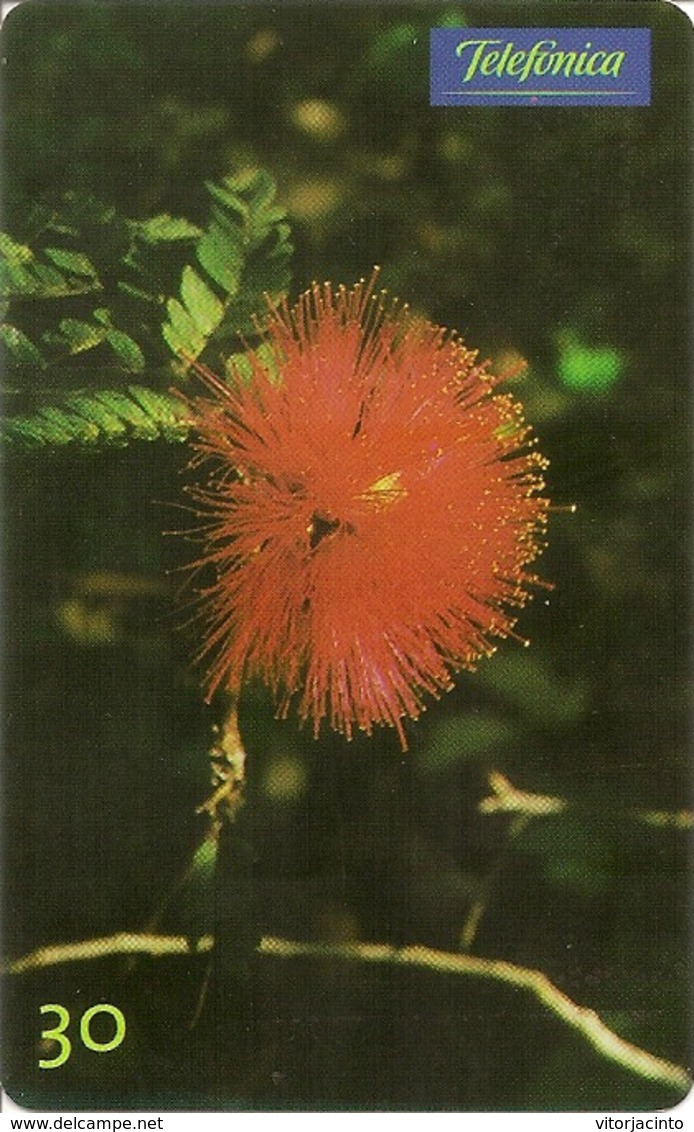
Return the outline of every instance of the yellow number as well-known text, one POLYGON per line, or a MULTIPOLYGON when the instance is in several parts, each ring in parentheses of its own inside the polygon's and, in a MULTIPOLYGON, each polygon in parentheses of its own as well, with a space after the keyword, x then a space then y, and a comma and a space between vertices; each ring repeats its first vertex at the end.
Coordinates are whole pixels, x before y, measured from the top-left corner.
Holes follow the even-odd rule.
POLYGON ((70 1021, 70 1016, 68 1010, 60 1004, 42 1004, 39 1009, 42 1015, 53 1011, 59 1017, 59 1024, 54 1028, 42 1030, 41 1039, 57 1041, 61 1047, 59 1053, 52 1059, 39 1059, 39 1069, 51 1069, 58 1068, 66 1062, 71 1052, 71 1042, 64 1032, 70 1021))
POLYGON ((80 1022, 80 1036, 85 1047, 96 1052, 109 1052, 121 1044, 124 1039, 126 1031, 125 1017, 120 1009, 110 1004, 104 1003, 93 1006, 85 1011, 80 1022), (90 1030, 90 1023, 93 1017, 99 1013, 108 1013, 114 1018, 116 1025, 114 1037, 110 1041, 104 1042, 97 1042, 92 1038, 90 1030))
MULTIPOLYGON (((123 1042, 126 1032, 126 1022, 124 1014, 119 1008, 107 1003, 102 1003, 88 1008, 80 1019, 80 1037, 85 1048, 97 1052, 108 1052, 116 1048, 123 1042), (96 1041, 91 1034, 90 1025, 93 1018, 100 1013, 110 1014, 115 1021, 115 1032, 113 1038, 105 1042, 96 1041)), ((70 1056, 73 1044, 64 1032, 70 1024, 70 1015, 68 1009, 59 1004, 42 1004, 39 1009, 42 1015, 53 1011, 58 1017, 59 1021, 57 1026, 42 1031, 41 1038, 58 1042, 60 1047, 58 1054, 53 1059, 39 1059, 39 1067, 43 1069, 53 1069, 62 1066, 70 1056)))

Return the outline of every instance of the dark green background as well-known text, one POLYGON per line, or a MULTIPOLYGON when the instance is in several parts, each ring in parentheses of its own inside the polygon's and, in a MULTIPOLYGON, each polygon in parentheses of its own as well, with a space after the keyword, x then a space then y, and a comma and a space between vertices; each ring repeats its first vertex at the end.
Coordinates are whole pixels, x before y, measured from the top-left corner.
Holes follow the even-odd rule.
MULTIPOLYGON (((474 893, 503 851, 507 819, 477 813, 490 769, 500 769, 521 789, 563 795, 573 806, 563 817, 538 819, 506 854, 475 944, 476 953, 538 968, 625 1037, 679 1063, 687 1062, 686 848, 681 830, 649 828, 632 817, 635 809, 679 810, 688 804, 689 756, 689 118, 691 28, 681 13, 665 3, 391 5, 43 4, 29 2, 13 13, 4 32, 4 226, 16 239, 32 242, 32 209, 70 189, 93 193, 133 218, 165 211, 203 221, 206 180, 260 163, 275 177, 295 233, 294 294, 314 278, 350 284, 379 262, 387 289, 493 358, 518 351, 530 367, 513 385, 549 459, 548 490, 554 502, 577 510, 554 515, 540 571, 556 588, 524 611, 519 630, 533 641, 529 651, 510 641, 407 731, 412 750, 403 757, 391 732, 348 744, 327 732, 318 743, 292 723, 277 724, 263 689, 248 689, 241 718, 250 757, 250 827, 259 931, 307 939, 417 942, 454 950, 474 893), (653 104, 639 109, 433 109, 428 106, 428 27, 446 21, 474 25, 647 25, 653 28, 653 104), (587 385, 574 365, 577 347, 592 351, 587 385)), ((194 639, 167 591, 102 603, 84 597, 84 580, 101 570, 152 580, 191 557, 186 541, 160 533, 175 528, 186 453, 163 444, 87 456, 59 454, 13 460, 5 474, 5 951, 14 956, 41 944, 143 928, 202 833, 193 809, 206 792, 206 752, 216 709, 205 709, 189 659, 194 639)), ((252 1049, 230 1050, 224 1012, 187 1031, 205 963, 191 960, 92 963, 7 982, 3 1083, 18 1102, 46 1106, 451 1109, 636 1109, 662 1107, 678 1098, 608 1065, 522 994, 469 980, 324 963, 259 959, 252 970, 252 1049), (60 1001, 76 1012, 99 1000, 121 1004, 130 1025, 128 1043, 108 1057, 77 1053, 61 1071, 36 1071, 37 1004, 60 1001)), ((169 909, 165 930, 208 930, 210 904, 197 888, 169 909)), ((104 383, 86 364, 79 384, 104 383)))

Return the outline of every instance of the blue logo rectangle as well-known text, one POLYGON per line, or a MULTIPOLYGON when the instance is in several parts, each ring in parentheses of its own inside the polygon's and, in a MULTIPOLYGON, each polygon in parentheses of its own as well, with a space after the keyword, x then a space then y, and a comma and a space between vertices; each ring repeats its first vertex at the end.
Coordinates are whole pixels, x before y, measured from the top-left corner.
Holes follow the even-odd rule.
POLYGON ((500 28, 437 27, 431 29, 431 105, 436 106, 649 106, 651 98, 651 34, 648 28, 583 27, 547 28, 528 27, 500 28))

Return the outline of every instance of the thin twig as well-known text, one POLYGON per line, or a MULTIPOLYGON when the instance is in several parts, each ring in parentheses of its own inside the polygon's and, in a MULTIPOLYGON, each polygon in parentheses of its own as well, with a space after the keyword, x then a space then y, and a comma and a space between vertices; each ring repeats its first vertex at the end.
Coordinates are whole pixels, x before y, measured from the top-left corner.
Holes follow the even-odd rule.
MULTIPOLYGON (((243 801, 246 755, 240 738, 235 700, 231 700, 228 705, 221 726, 214 725, 213 730, 214 739, 208 754, 211 770, 213 793, 195 809, 197 814, 206 814, 208 821, 206 831, 181 872, 164 894, 143 927, 143 934, 154 938, 164 915, 174 899, 190 882, 196 871, 198 854, 204 842, 218 842, 222 818, 225 814, 235 816, 243 801)), ((209 975, 208 971, 194 1016, 194 1024, 203 1005, 209 975)), ((130 973, 136 965, 137 955, 131 955, 126 970, 130 973)))
POLYGON ((231 699, 227 707, 221 726, 213 729, 215 738, 209 753, 209 757, 213 773, 213 784, 215 788, 209 798, 197 808, 197 813, 208 813, 216 825, 223 818, 233 822, 243 802, 246 766, 246 753, 239 731, 236 699, 231 699))
POLYGON ((529 815, 525 813, 515 813, 507 830, 506 839, 493 865, 481 883, 478 894, 465 919, 460 934, 460 947, 462 951, 467 952, 471 951, 481 922, 489 904, 494 887, 506 864, 512 843, 520 834, 531 820, 529 815))
MULTIPOLYGON (((1 973, 8 975, 20 975, 32 970, 69 962, 95 960, 113 955, 130 955, 145 954, 155 957, 191 953, 190 939, 184 935, 173 936, 134 932, 120 932, 113 935, 72 943, 44 946, 18 959, 4 964, 1 973)), ((206 952, 212 948, 212 935, 206 935, 198 939, 194 952, 206 952)))
POLYGON ((489 904, 493 889, 506 863, 511 844, 522 832, 533 817, 561 813, 569 804, 563 799, 553 796, 534 794, 519 790, 499 771, 493 769, 488 778, 491 794, 479 802, 478 811, 485 814, 504 813, 512 815, 506 839, 492 867, 482 882, 479 892, 466 917, 460 933, 460 950, 467 952, 471 950, 481 922, 489 904))
MULTIPOLYGON (((584 1038, 599 1055, 636 1075, 683 1092, 689 1088, 692 1078, 684 1068, 648 1052, 620 1037, 606 1026, 595 1011, 576 1003, 550 981, 543 972, 502 961, 446 952, 422 946, 395 947, 391 945, 362 943, 340 944, 302 942, 267 936, 261 940, 257 950, 263 955, 289 959, 305 957, 414 967, 447 975, 460 975, 488 979, 529 992, 549 1011, 584 1038)), ((154 957, 191 953, 190 941, 184 936, 172 937, 131 933, 119 933, 113 936, 42 948, 5 965, 4 973, 15 975, 52 965, 75 961, 92 960, 115 954, 145 953, 154 957)), ((195 953, 210 951, 214 939, 208 935, 197 940, 195 953)))
MULTIPOLYGON (((570 801, 558 796, 537 794, 520 790, 511 783, 501 772, 494 770, 487 776, 492 793, 478 803, 478 812, 483 814, 502 813, 509 813, 531 817, 545 817, 560 814, 572 805, 570 801)), ((626 812, 628 817, 634 820, 654 827, 686 830, 694 827, 694 812, 685 809, 673 811, 633 809, 626 812)))
MULTIPOLYGON (((211 823, 209 836, 216 842, 215 868, 218 882, 220 881, 220 846, 224 838, 223 831, 230 832, 244 803, 246 776, 246 752, 240 734, 238 722, 238 705, 236 697, 230 697, 220 726, 213 727, 214 739, 209 755, 212 774, 213 793, 196 811, 208 815, 211 823)), ((212 980, 215 958, 213 954, 207 965, 189 1027, 194 1030, 200 1020, 212 980)), ((217 924, 218 940, 222 931, 217 924)))
MULTIPOLYGON (((480 886, 480 890, 465 919, 460 935, 460 949, 466 952, 471 950, 480 924, 488 906, 494 885, 505 864, 511 843, 523 832, 532 819, 560 815, 572 805, 567 799, 558 796, 539 794, 518 789, 499 770, 493 770, 487 775, 491 794, 480 800, 477 809, 480 814, 507 814, 512 816, 506 840, 497 859, 480 886)), ((689 810, 669 811, 649 811, 637 809, 627 812, 630 818, 653 827, 685 830, 694 826, 694 814, 689 810)))
POLYGON ((543 816, 560 813, 568 807, 568 801, 558 797, 531 793, 519 790, 500 772, 492 771, 489 775, 489 784, 493 794, 479 801, 478 808, 479 813, 505 812, 523 815, 528 817, 543 816))
POLYGON ((694 827, 694 813, 689 810, 683 809, 678 811, 638 810, 633 812, 633 816, 639 821, 656 828, 667 828, 681 830, 687 830, 694 827))

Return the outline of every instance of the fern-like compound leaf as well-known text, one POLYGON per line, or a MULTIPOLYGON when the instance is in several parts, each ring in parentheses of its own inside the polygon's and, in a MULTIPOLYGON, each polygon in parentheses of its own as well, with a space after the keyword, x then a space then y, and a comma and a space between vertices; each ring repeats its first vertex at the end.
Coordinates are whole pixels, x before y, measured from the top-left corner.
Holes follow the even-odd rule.
POLYGON ((293 250, 284 210, 275 203, 275 183, 263 170, 248 170, 235 177, 228 177, 221 184, 207 183, 206 187, 212 199, 209 225, 195 246, 197 269, 188 264, 183 270, 178 297, 169 299, 167 306, 167 319, 162 328, 164 339, 174 354, 197 358, 211 341, 242 336, 253 331, 253 316, 263 312, 266 294, 277 299, 289 286, 289 260, 293 250))
POLYGON ((70 444, 92 447, 123 445, 132 440, 183 442, 187 437, 191 427, 188 411, 183 401, 173 394, 158 392, 132 384, 126 390, 78 391, 66 395, 61 405, 43 407, 33 414, 8 419, 2 426, 1 437, 8 447, 23 450, 52 446, 61 447, 70 444))

